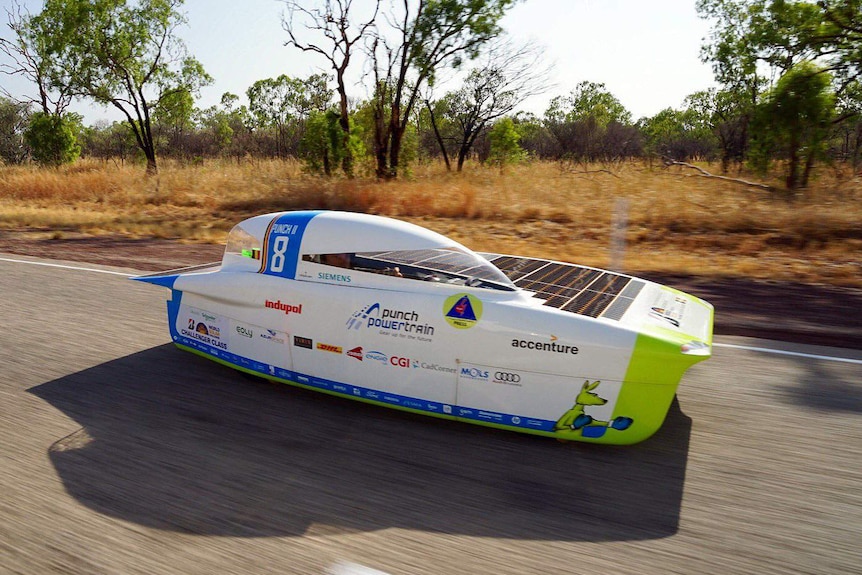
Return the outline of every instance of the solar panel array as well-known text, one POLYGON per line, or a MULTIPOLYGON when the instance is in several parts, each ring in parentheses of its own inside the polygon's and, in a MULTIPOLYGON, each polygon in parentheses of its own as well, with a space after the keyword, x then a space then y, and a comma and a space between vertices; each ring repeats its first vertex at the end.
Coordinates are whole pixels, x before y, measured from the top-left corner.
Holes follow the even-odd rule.
POLYGON ((482 261, 470 255, 460 251, 445 249, 424 249, 422 250, 404 250, 385 252, 367 252, 358 255, 383 262, 396 265, 407 265, 418 266, 426 269, 455 274, 491 281, 499 281, 503 278, 495 277, 496 271, 485 264, 484 267, 476 264, 482 261))
POLYGON ((528 291, 535 292, 535 296, 544 300, 544 304, 569 312, 592 317, 602 316, 617 320, 621 318, 645 284, 641 281, 610 272, 541 259, 491 254, 481 254, 510 278, 516 286, 528 291))

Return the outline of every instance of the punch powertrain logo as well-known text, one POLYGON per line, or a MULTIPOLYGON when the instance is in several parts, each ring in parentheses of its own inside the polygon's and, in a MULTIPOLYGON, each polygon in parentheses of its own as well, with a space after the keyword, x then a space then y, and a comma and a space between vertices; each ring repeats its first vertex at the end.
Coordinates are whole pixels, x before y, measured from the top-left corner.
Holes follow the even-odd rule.
POLYGON ((339 346, 332 345, 318 342, 316 346, 317 349, 323 351, 340 354, 343 353, 343 348, 339 346))
POLYGON ((467 329, 474 326, 479 320, 482 314, 482 302, 477 298, 469 294, 459 294, 451 296, 445 300, 443 308, 445 319, 449 324, 458 329, 467 329))
POLYGON ((279 300, 275 301, 265 300, 265 308, 274 309, 282 311, 287 315, 292 313, 297 314, 302 314, 302 305, 295 305, 283 303, 279 300))
POLYGON ((426 323, 421 323, 419 314, 414 310, 401 310, 382 307, 378 302, 374 302, 353 313, 346 323, 347 329, 359 330, 363 328, 377 329, 383 332, 393 332, 407 334, 413 334, 421 336, 430 336, 434 334, 434 327, 426 323))
POLYGON ((360 346, 352 349, 348 351, 346 355, 354 358, 360 361, 363 361, 363 348, 360 346))

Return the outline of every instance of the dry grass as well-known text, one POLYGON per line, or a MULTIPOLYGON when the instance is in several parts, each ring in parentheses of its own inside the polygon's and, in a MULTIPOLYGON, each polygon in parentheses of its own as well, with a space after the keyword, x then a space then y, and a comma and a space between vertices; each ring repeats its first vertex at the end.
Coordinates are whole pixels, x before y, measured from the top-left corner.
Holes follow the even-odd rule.
POLYGON ((546 162, 499 170, 474 166, 460 174, 448 173, 439 165, 417 167, 410 179, 389 183, 368 179, 324 179, 305 175, 297 163, 250 160, 241 162, 210 162, 200 166, 162 165, 159 177, 146 178, 141 167, 83 162, 58 170, 0 166, 0 228, 49 232, 60 238, 64 232, 169 238, 221 243, 230 227, 246 217, 270 211, 317 208, 350 210, 394 216, 418 223, 448 235, 477 250, 542 256, 604 267, 615 265, 631 273, 686 273, 757 277, 862 287, 862 178, 824 168, 811 188, 793 197, 698 176, 691 170, 634 164, 618 166, 609 171, 574 170, 546 162), (627 206, 626 250, 623 262, 611 262, 611 236, 615 209, 627 206))

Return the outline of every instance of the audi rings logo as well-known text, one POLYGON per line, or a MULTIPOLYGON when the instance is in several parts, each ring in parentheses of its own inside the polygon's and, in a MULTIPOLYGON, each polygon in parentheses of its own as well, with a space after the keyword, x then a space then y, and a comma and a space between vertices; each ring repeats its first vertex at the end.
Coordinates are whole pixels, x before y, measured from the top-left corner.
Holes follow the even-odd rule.
POLYGON ((508 372, 497 371, 494 375, 495 381, 498 381, 510 383, 520 383, 521 379, 520 375, 516 373, 508 372))

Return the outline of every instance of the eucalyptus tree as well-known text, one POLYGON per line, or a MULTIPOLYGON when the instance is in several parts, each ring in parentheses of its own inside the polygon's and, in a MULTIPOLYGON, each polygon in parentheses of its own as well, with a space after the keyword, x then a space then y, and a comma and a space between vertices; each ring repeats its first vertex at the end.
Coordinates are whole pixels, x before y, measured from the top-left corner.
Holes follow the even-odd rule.
MULTIPOLYGON (((7 26, 12 34, 12 38, 0 38, 0 52, 7 54, 8 60, 0 64, 0 73, 21 76, 34 85, 37 95, 24 97, 23 102, 36 105, 44 114, 62 116, 72 101, 73 97, 72 89, 68 86, 51 86, 50 79, 51 62, 44 46, 44 40, 32 24, 32 15, 17 0, 13 0, 7 11, 7 26)), ((7 97, 11 97, 7 90, 0 88, 7 97)))
POLYGON ((784 74, 755 110, 752 128, 754 163, 763 169, 774 156, 779 155, 787 160, 786 187, 791 190, 807 186, 811 170, 816 159, 823 154, 830 133, 835 111, 835 96, 832 90, 830 75, 810 62, 802 62, 793 67, 784 74))
POLYGON ((28 152, 23 135, 30 120, 30 104, 19 102, 0 96, 0 162, 11 164, 18 164, 24 162, 27 157, 28 152))
POLYGON ((249 110, 257 120, 260 126, 274 128, 277 135, 277 155, 282 158, 290 152, 295 153, 299 141, 302 137, 302 125, 313 112, 323 112, 328 108, 333 94, 327 87, 327 77, 322 74, 313 75, 304 80, 283 75, 257 81, 246 92, 249 102, 249 110))
POLYGON ((437 140, 449 168, 444 131, 437 125, 438 120, 450 127, 450 139, 457 154, 457 171, 461 171, 466 160, 478 137, 497 120, 509 114, 528 97, 543 93, 549 88, 550 66, 543 64, 539 47, 532 43, 517 45, 510 40, 506 39, 491 44, 484 55, 483 62, 468 73, 460 88, 447 94, 442 100, 436 115, 430 104, 426 103, 437 140))
POLYGON ((146 159, 148 175, 157 173, 156 150, 151 117, 154 108, 179 92, 195 93, 212 80, 197 60, 189 55, 176 30, 186 22, 180 10, 183 0, 46 0, 42 12, 30 19, 28 23, 47 69, 50 87, 117 109, 124 117, 146 159))
MULTIPOLYGON (((0 65, 0 73, 21 76, 33 84, 37 94, 14 99, 28 106, 35 105, 38 109, 27 119, 32 123, 25 128, 30 153, 39 163, 54 165, 72 161, 78 157, 79 146, 76 140, 80 118, 76 115, 65 112, 73 100, 73 89, 68 86, 52 86, 50 76, 52 60, 46 52, 44 41, 32 25, 32 15, 17 1, 13 0, 7 11, 7 25, 12 34, 11 38, 0 38, 0 51, 6 54, 7 60, 0 65)), ((8 91, 0 87, 1 92, 12 98, 8 91)))
POLYGON ((282 24, 289 37, 286 45, 295 47, 303 51, 317 54, 326 59, 335 75, 338 96, 339 116, 338 122, 342 132, 342 169, 350 177, 353 173, 354 158, 351 150, 350 137, 351 127, 346 75, 357 44, 366 38, 375 25, 375 21, 379 10, 380 0, 373 0, 371 10, 357 23, 354 19, 355 14, 351 14, 353 0, 324 0, 318 7, 309 7, 307 0, 284 0, 288 12, 282 20, 282 24))
POLYGON ((633 139, 636 131, 632 125, 631 114, 623 105, 603 84, 585 81, 580 83, 567 96, 554 96, 544 114, 544 124, 557 140, 558 144, 557 157, 589 162, 599 160, 613 160, 620 159, 631 152, 629 144, 633 139))
POLYGON ((518 0, 419 0, 414 3, 405 1, 397 10, 394 5, 385 15, 387 29, 376 28, 376 35, 370 45, 369 53, 373 71, 374 147, 377 177, 384 179, 396 179, 401 166, 403 141, 423 88, 434 83, 440 70, 445 66, 460 67, 464 60, 476 58, 485 44, 502 33, 499 22, 506 12, 518 0))

